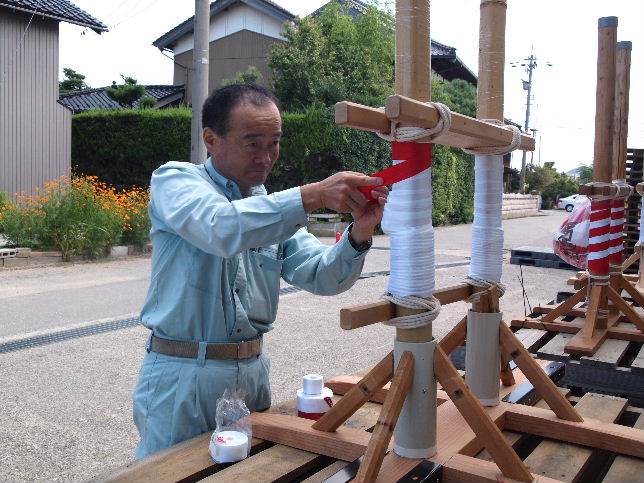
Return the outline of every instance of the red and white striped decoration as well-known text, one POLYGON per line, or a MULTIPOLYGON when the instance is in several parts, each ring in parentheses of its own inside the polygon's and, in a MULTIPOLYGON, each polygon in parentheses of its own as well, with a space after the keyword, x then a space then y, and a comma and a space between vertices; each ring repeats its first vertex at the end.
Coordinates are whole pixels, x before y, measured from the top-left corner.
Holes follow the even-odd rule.
POLYGON ((623 198, 615 198, 611 200, 611 212, 610 235, 610 256, 609 260, 611 266, 620 267, 620 272, 623 261, 623 236, 624 214, 625 211, 623 198))
POLYGON ((587 264, 590 275, 601 276, 607 276, 609 272, 610 239, 611 225, 611 200, 591 200, 591 208, 587 264))

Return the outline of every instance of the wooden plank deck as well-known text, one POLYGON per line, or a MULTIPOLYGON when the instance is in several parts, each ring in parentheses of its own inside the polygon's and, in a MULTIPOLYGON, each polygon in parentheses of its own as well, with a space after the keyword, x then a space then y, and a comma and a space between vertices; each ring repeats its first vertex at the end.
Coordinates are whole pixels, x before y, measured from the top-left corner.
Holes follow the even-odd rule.
MULTIPOLYGON (((320 483, 346 466, 347 462, 320 455, 314 452, 253 439, 253 456, 232 465, 216 465, 207 453, 210 434, 204 434, 111 474, 93 481, 131 482, 136 481, 182 482, 195 481, 220 482, 236 481, 251 482, 275 482, 304 481, 310 483, 320 483)), ((465 435, 474 435, 451 403, 444 403, 439 409, 439 453, 434 460, 444 464, 444 481, 467 483, 471 481, 503 481, 496 465, 482 463, 490 457, 473 441, 461 455, 453 455, 453 445, 465 435), (471 477, 471 471, 476 471, 476 475, 471 477), (470 474, 466 480, 464 474, 470 474)), ((574 445, 543 440, 524 459, 538 477, 535 481, 551 482, 562 481, 577 481, 592 458, 593 450, 574 445)), ((644 411, 628 408, 626 400, 605 396, 588 394, 578 400, 577 407, 586 416, 614 422, 624 410, 629 411, 638 428, 644 427, 644 411)), ((604 480, 588 481, 588 483, 603 483, 644 481, 644 461, 619 455, 615 458, 604 480)), ((401 458, 390 451, 376 482, 395 482, 421 461, 401 458)), ((376 423, 381 405, 370 402, 356 412, 348 422, 352 431, 370 429, 376 423)), ((295 414, 294 402, 290 401, 271 409, 272 414, 295 414)), ((536 436, 525 436, 516 432, 504 431, 504 436, 516 444, 536 436)), ((517 386, 526 381, 524 376, 516 369, 517 386)), ((492 418, 500 409, 491 408, 487 410, 492 418)), ((506 395, 512 388, 502 388, 502 396, 506 395)), ((541 400, 535 405, 545 407, 541 400)))

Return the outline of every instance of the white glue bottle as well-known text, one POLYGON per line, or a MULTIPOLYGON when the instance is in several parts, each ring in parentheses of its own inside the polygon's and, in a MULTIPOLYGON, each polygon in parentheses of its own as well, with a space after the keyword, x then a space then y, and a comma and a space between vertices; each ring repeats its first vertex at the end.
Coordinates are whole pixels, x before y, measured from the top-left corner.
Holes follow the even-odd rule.
POLYGON ((303 377, 303 388, 297 390, 297 402, 298 416, 306 419, 317 420, 323 416, 333 404, 332 398, 333 394, 331 389, 323 386, 323 377, 318 374, 308 374, 303 377))

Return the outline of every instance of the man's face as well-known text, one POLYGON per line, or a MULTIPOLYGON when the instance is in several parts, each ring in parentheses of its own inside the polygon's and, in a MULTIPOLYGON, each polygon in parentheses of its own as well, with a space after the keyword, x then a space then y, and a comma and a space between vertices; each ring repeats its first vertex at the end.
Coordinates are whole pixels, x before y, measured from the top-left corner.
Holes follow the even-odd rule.
POLYGON ((243 103, 235 107, 230 115, 228 132, 223 136, 219 136, 209 128, 204 128, 204 141, 208 150, 213 156, 214 165, 224 176, 237 182, 243 194, 247 195, 252 187, 263 184, 279 156, 279 144, 282 133, 281 128, 281 117, 278 109, 274 103, 270 102, 261 106, 257 106, 250 103, 243 103))

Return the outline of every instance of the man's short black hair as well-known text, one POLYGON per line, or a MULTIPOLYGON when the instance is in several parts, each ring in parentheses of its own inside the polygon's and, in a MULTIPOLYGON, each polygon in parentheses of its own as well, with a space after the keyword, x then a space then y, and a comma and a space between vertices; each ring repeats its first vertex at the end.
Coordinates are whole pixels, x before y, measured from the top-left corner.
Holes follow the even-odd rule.
POLYGON ((202 110, 202 128, 210 127, 218 136, 225 136, 229 129, 229 122, 230 114, 234 108, 243 103, 247 102, 257 106, 263 106, 270 103, 274 103, 279 109, 279 103, 276 97, 269 91, 263 87, 255 84, 233 84, 216 89, 209 96, 204 103, 202 110))

